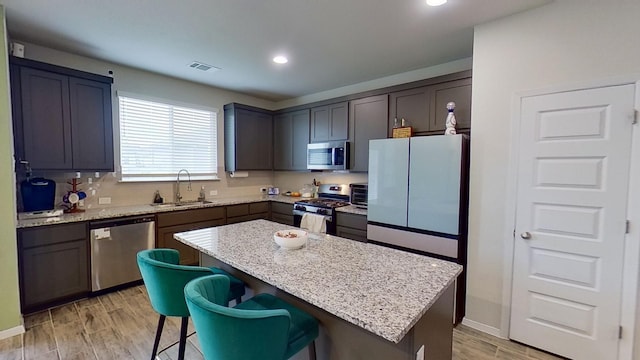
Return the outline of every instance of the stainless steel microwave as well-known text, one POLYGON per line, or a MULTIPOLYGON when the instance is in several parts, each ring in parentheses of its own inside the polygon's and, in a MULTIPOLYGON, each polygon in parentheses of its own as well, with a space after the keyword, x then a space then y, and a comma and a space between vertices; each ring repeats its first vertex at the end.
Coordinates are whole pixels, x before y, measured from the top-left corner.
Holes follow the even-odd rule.
POLYGON ((312 143, 307 145, 307 169, 312 170, 349 170, 349 142, 345 141, 334 141, 336 142, 312 143))

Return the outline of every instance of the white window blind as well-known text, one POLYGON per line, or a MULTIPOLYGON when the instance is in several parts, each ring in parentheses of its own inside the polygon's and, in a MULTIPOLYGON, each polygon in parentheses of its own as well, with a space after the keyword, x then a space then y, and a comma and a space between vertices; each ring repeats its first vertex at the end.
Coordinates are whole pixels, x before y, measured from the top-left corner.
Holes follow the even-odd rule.
POLYGON ((123 181, 166 180, 174 180, 180 169, 188 169, 192 179, 215 179, 217 171, 217 145, 216 112, 196 109, 134 98, 119 95, 120 148, 120 162, 123 181))

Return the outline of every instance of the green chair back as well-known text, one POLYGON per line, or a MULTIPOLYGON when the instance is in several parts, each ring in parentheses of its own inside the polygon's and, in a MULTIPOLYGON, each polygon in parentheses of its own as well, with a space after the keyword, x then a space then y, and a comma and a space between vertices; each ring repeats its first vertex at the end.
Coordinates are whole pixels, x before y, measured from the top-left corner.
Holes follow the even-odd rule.
POLYGON ((151 304, 155 311, 162 315, 169 316, 188 317, 189 313, 184 296, 184 288, 187 283, 196 278, 212 274, 211 269, 204 267, 179 265, 179 251, 172 249, 152 249, 142 251, 137 254, 137 260, 140 271, 148 293, 151 304))
POLYGON ((287 351, 290 320, 289 312, 283 309, 267 310, 243 310, 225 307, 226 295, 229 290, 229 279, 222 275, 213 275, 192 280, 184 289, 185 298, 206 360, 283 360, 287 351))

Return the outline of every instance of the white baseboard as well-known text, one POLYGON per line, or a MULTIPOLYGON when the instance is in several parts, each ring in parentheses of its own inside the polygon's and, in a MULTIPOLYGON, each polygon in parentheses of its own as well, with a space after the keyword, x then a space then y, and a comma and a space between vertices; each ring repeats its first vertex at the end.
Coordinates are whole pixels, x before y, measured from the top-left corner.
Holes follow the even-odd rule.
POLYGON ((0 331, 0 340, 8 338, 25 333, 25 328, 23 324, 22 324, 15 327, 0 331))
POLYGON ((500 329, 477 322, 464 317, 461 323, 464 325, 474 329, 488 334, 499 338, 504 338, 500 333, 500 329))

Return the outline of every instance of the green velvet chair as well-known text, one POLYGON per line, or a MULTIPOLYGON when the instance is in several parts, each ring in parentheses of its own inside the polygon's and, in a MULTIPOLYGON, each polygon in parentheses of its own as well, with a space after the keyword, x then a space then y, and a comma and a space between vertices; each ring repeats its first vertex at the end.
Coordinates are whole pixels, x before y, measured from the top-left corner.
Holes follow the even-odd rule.
POLYGON ((172 249, 153 249, 141 251, 137 255, 137 262, 153 309, 160 315, 151 357, 151 360, 155 360, 158 352, 158 347, 166 316, 182 317, 179 345, 179 360, 184 360, 189 312, 184 297, 184 287, 190 281, 199 277, 215 274, 225 277, 232 284, 225 294, 220 295, 221 302, 228 304, 230 299, 234 299, 238 305, 241 301, 241 297, 245 292, 245 286, 243 282, 220 269, 194 266, 179 265, 179 251, 172 249))
POLYGON ((282 300, 269 294, 260 294, 231 308, 225 306, 225 295, 230 285, 228 278, 216 274, 196 279, 188 283, 184 290, 186 301, 191 314, 203 353, 206 360, 279 360, 288 359, 308 345, 310 359, 315 359, 315 341, 319 332, 318 322, 315 318, 282 300))

